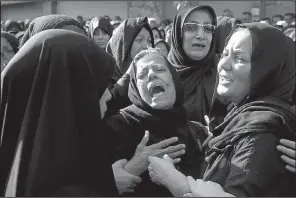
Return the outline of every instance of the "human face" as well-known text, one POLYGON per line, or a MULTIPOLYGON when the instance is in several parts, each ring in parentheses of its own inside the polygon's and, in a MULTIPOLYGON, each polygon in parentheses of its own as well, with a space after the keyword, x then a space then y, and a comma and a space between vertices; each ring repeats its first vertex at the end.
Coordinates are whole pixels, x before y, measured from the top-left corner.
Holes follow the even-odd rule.
POLYGON ((222 16, 231 17, 233 17, 233 13, 229 10, 227 10, 223 12, 222 16))
POLYGON ((148 49, 151 45, 151 38, 150 34, 146 28, 142 28, 140 32, 138 34, 134 40, 132 45, 130 54, 132 59, 137 55, 140 51, 148 49))
MULTIPOLYGON (((186 55, 190 58, 194 60, 200 60, 204 58, 209 52, 213 36, 211 32, 207 32, 202 28, 200 28, 196 30, 196 28, 190 28, 190 26, 184 26, 183 29, 183 49, 186 55)), ((210 14, 206 11, 202 10, 198 10, 190 13, 187 17, 185 21, 185 23, 191 24, 210 25, 212 24, 212 20, 210 14)))
POLYGON ((3 37, 1 37, 1 72, 3 69, 13 57, 15 54, 15 53, 11 45, 8 41, 8 40, 3 37))
POLYGON ((272 17, 273 23, 274 24, 275 24, 282 19, 279 17, 274 17, 273 19, 272 17))
POLYGON ((165 110, 173 108, 176 98, 176 92, 171 73, 167 67, 167 62, 162 56, 158 55, 146 55, 138 61, 136 65, 137 69, 136 77, 137 79, 137 85, 141 98, 149 105, 154 109, 158 109, 165 110))
POLYGON ((106 104, 112 97, 112 96, 109 90, 108 91, 107 87, 101 98, 99 102, 100 106, 101 119, 103 119, 107 110, 107 104, 106 104))
POLYGON ((242 23, 248 23, 252 22, 252 16, 248 14, 243 14, 242 19, 242 23))
POLYGON ((110 37, 105 31, 104 31, 100 28, 96 28, 93 34, 93 38, 96 44, 100 47, 104 49, 106 48, 108 41, 109 43, 110 37))
POLYGON ((154 29, 152 31, 154 39, 155 40, 160 39, 160 36, 158 31, 154 29))
POLYGON ((250 88, 251 84, 250 80, 251 62, 251 39, 249 33, 245 30, 240 30, 232 35, 227 45, 224 50, 220 60, 218 64, 219 82, 217 89, 218 94, 227 98, 231 101, 237 104, 241 102, 250 92, 250 88))
POLYGON ((167 56, 169 52, 168 51, 164 43, 163 42, 159 42, 155 47, 160 49, 164 54, 166 56, 167 56))
POLYGON ((284 15, 284 19, 289 26, 293 21, 292 17, 290 15, 286 15, 285 17, 284 15))

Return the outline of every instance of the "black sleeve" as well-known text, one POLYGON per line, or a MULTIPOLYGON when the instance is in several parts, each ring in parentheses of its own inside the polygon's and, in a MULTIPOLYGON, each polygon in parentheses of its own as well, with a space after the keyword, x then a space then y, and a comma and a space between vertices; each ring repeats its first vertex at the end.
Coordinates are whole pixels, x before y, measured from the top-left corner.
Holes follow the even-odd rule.
POLYGON ((290 182, 289 177, 289 173, 285 170, 285 166, 280 157, 280 153, 275 149, 279 142, 277 138, 272 133, 261 133, 251 137, 247 137, 243 140, 235 147, 234 154, 230 162, 230 171, 226 180, 224 187, 226 191, 236 196, 274 196, 280 196, 282 190, 288 187, 290 182))
POLYGON ((126 107, 131 104, 128 97, 128 93, 130 78, 129 74, 125 74, 112 86, 114 87, 109 88, 110 92, 112 96, 111 100, 107 103, 107 109, 106 116, 110 116, 113 115, 118 112, 118 110, 122 109, 122 108, 126 107))
POLYGON ((113 159, 117 160, 121 159, 125 159, 129 160, 134 154, 137 144, 140 143, 140 142, 134 133, 138 131, 137 129, 129 124, 121 114, 115 114, 107 119, 106 122, 107 126, 110 128, 108 136, 109 142, 112 142, 112 145, 113 149, 112 150, 114 158, 113 159))

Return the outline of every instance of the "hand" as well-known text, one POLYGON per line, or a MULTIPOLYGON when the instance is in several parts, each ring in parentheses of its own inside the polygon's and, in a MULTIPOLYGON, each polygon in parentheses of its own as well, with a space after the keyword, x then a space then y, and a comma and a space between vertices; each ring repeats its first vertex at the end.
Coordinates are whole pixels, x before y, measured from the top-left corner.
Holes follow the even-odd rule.
POLYGON ((138 175, 140 175, 147 170, 149 164, 148 159, 149 156, 163 157, 166 154, 172 158, 174 163, 178 163, 182 160, 180 158, 176 158, 178 157, 184 154, 185 154, 185 150, 186 146, 184 144, 180 144, 175 146, 169 146, 172 144, 178 141, 178 138, 176 137, 164 140, 158 143, 148 146, 147 145, 147 144, 149 140, 149 133, 147 130, 142 140, 138 146, 133 157, 124 167, 125 170, 134 175, 140 176, 138 175))
MULTIPOLYGON (((214 182, 210 181, 204 181, 200 179, 195 180, 190 176, 188 176, 187 179, 188 184, 192 193, 189 193, 193 195, 193 197, 232 197, 234 196, 224 191, 224 189, 218 184, 214 182)), ((187 193, 182 196, 192 196, 187 193)))
POLYGON ((122 159, 115 162, 112 166, 113 171, 116 184, 118 191, 120 195, 125 192, 134 192, 134 188, 141 182, 141 178, 133 175, 125 171, 123 168, 127 161, 126 159, 122 159))
POLYGON ((150 156, 148 159, 150 163, 148 170, 152 181, 157 184, 165 187, 174 195, 172 196, 180 197, 185 193, 186 193, 190 192, 189 187, 187 183, 186 176, 184 175, 176 169, 175 170, 174 164, 172 159, 170 159, 168 155, 164 155, 164 159, 162 159, 155 157, 150 156))
POLYGON ((175 167, 174 166, 173 160, 167 155, 164 155, 163 159, 162 159, 155 157, 151 157, 151 155, 148 159, 150 164, 148 167, 149 174, 151 178, 152 179, 150 180, 159 185, 161 185, 165 186, 166 182, 165 183, 165 179, 168 179, 169 174, 173 172, 174 172, 175 167))
POLYGON ((286 139, 281 139, 280 142, 281 145, 279 145, 276 147, 278 151, 279 151, 284 154, 283 156, 282 154, 281 159, 287 164, 285 168, 289 171, 293 173, 296 173, 296 143, 295 141, 291 141, 286 139))

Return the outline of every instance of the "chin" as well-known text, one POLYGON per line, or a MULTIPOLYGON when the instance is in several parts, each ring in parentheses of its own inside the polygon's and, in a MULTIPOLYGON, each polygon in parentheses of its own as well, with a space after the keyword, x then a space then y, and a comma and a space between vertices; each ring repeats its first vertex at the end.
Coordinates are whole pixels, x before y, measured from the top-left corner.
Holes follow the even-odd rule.
POLYGON ((229 89, 219 84, 217 88, 217 93, 218 95, 227 97, 229 92, 229 89))

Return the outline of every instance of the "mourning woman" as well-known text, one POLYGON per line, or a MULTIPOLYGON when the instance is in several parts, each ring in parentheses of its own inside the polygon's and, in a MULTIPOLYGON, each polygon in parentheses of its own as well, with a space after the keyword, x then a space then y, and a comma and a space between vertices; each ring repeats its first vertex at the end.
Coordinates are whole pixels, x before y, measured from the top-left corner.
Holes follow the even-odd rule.
POLYGON ((182 105, 184 100, 183 94, 184 92, 182 83, 177 73, 167 60, 162 51, 156 48, 151 48, 141 52, 134 58, 130 74, 131 80, 129 86, 129 99, 133 104, 123 109, 117 114, 108 118, 107 123, 116 133, 113 136, 117 137, 114 143, 117 150, 118 159, 124 158, 131 159, 125 166, 126 170, 132 174, 142 178, 142 183, 138 185, 133 196, 172 196, 167 190, 152 183, 149 177, 147 169, 148 164, 141 162, 135 162, 133 155, 146 130, 150 131, 150 137, 148 145, 154 144, 165 139, 173 137, 178 137, 178 143, 183 144, 181 148, 175 148, 181 150, 170 157, 174 158, 182 154, 181 161, 178 165, 181 172, 187 175, 192 175, 196 178, 200 178, 200 166, 203 158, 202 145, 207 137, 207 132, 204 127, 200 124, 188 121, 186 110, 182 105))
POLYGON ((217 81, 213 100, 211 120, 213 139, 209 140, 205 161, 206 168, 202 178, 195 181, 188 177, 188 187, 186 177, 174 168, 171 162, 167 160, 151 157, 149 170, 152 180, 166 186, 176 196, 181 196, 185 193, 190 193, 190 196, 263 196, 271 197, 282 196, 295 196, 295 176, 286 170, 286 165, 281 158, 281 153, 276 150, 279 140, 283 138, 295 141, 296 119, 294 106, 290 106, 292 102, 292 94, 295 84, 295 62, 288 52, 291 40, 286 37, 280 30, 263 23, 253 23, 237 25, 231 33, 218 65, 217 81), (222 105, 221 98, 231 101, 231 108, 227 111, 223 123, 216 123, 217 108, 222 105), (171 181, 179 181, 178 184, 171 181))
POLYGON ((205 5, 201 5, 192 8, 184 9, 178 13, 173 22, 171 51, 169 52, 168 59, 177 71, 184 86, 184 105, 189 115, 189 119, 200 122, 205 123, 204 118, 209 112, 214 89, 216 74, 216 67, 218 60, 215 54, 215 28, 217 24, 216 19, 216 15, 212 7, 205 5))

